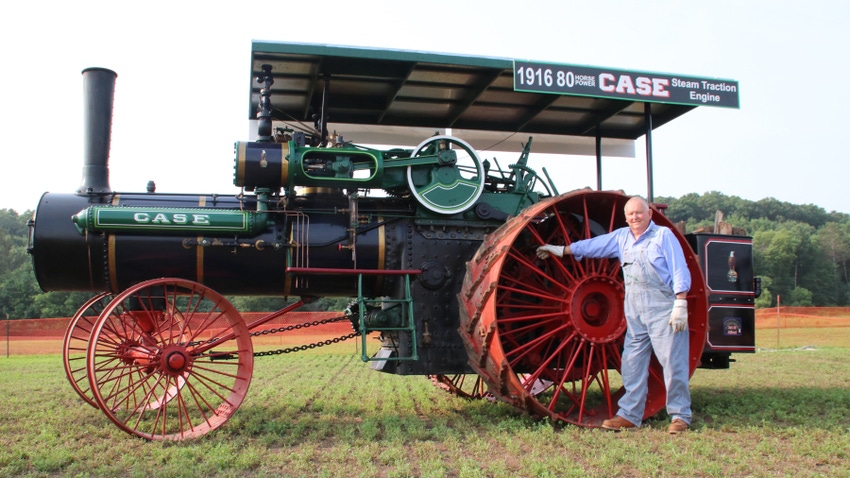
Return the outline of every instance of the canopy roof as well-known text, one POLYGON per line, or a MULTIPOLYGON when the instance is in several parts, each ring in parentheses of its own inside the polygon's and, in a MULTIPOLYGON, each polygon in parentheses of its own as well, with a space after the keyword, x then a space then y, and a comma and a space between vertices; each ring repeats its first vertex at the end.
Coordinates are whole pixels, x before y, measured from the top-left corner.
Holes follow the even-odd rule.
MULTIPOLYGON (((528 136, 534 136, 534 151, 594 155, 597 133, 603 139, 603 155, 633 156, 634 140, 647 133, 645 101, 520 91, 514 89, 514 60, 370 48, 254 41, 252 45, 251 81, 248 117, 255 120, 261 85, 256 80, 264 64, 271 65, 274 83, 271 89, 274 121, 301 124, 311 127, 323 110, 331 131, 336 130, 348 140, 362 143, 379 141, 385 144, 403 144, 388 139, 409 136, 424 139, 435 131, 450 128, 452 133, 480 149, 516 150, 514 146, 506 148, 493 146, 513 136, 512 143, 525 142, 528 136)), ((656 128, 693 109, 695 105, 652 102, 651 107, 651 127, 656 128)))

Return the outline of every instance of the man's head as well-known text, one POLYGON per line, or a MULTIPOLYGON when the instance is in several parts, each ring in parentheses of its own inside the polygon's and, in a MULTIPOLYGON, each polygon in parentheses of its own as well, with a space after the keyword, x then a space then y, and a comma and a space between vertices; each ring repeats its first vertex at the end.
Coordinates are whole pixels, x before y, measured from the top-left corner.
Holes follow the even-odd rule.
POLYGON ((635 196, 628 200, 624 209, 626 221, 633 235, 638 236, 645 232, 649 225, 652 216, 652 212, 646 200, 638 196, 635 196))

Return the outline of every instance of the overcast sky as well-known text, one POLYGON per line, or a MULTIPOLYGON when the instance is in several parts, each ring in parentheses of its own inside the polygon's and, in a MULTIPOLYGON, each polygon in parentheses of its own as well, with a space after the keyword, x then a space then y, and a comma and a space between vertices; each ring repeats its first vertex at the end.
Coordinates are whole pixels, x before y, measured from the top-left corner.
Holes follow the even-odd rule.
MULTIPOLYGON (((249 139, 247 115, 251 40, 346 45, 531 60, 738 80, 741 109, 699 107, 653 132, 654 196, 674 196, 715 191, 752 200, 770 197, 796 204, 810 204, 850 214, 850 171, 846 143, 850 125, 839 109, 848 103, 843 82, 850 77, 850 3, 833 1, 581 1, 452 1, 188 2, 99 2, 79 1, 2 2, 0 13, 5 23, 0 31, 0 136, 4 153, 0 208, 34 209, 43 191, 72 193, 79 186, 82 167, 82 69, 97 65, 118 72, 110 165, 112 190, 142 192, 148 179, 156 180, 158 192, 233 194, 233 141, 249 139)), ((635 159, 603 159, 603 189, 623 189, 627 194, 648 194, 643 139, 638 139, 635 159)), ((544 159, 561 192, 596 184, 594 157, 535 158, 533 148, 530 165, 538 168, 544 159)), ((504 166, 514 159, 498 157, 504 166)))

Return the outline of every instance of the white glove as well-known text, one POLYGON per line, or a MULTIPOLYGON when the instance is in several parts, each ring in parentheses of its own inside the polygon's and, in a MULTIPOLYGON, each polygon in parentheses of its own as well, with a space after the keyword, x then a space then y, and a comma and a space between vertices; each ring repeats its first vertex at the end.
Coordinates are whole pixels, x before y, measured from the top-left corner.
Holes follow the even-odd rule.
POLYGON ((674 332, 681 332, 687 330, 688 322, 688 316, 687 301, 684 299, 675 299, 669 323, 672 327, 674 332))
POLYGON ((558 257, 562 257, 566 246, 560 246, 547 244, 537 248, 536 252, 537 256, 541 259, 547 259, 551 254, 558 257))

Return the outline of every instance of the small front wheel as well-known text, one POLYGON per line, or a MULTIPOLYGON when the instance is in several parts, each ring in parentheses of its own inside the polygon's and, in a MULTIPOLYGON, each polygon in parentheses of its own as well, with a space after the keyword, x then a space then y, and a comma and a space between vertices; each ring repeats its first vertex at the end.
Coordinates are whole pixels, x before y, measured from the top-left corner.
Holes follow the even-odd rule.
POLYGON ((181 279, 155 279, 135 285, 114 298, 103 311, 95 324, 87 352, 87 368, 91 389, 99 407, 113 423, 126 432, 151 440, 181 440, 199 437, 221 426, 233 415, 244 399, 250 383, 253 369, 253 351, 249 332, 242 317, 224 297, 201 284, 181 279))

